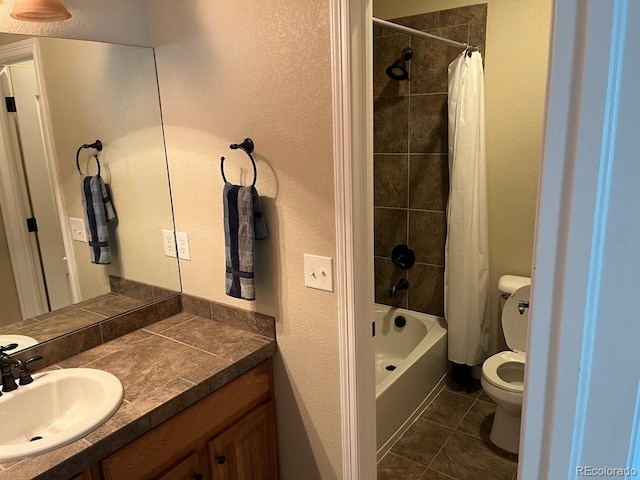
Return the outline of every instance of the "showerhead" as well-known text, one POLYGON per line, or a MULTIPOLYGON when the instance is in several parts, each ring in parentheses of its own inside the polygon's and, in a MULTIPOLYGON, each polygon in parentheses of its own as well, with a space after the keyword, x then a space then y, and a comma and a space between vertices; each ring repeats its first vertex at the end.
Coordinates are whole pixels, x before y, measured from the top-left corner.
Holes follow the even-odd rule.
POLYGON ((400 81, 401 80, 407 80, 409 76, 407 69, 406 62, 412 59, 413 55, 413 51, 409 46, 403 49, 401 57, 397 60, 391 65, 386 68, 386 74, 392 79, 400 81))

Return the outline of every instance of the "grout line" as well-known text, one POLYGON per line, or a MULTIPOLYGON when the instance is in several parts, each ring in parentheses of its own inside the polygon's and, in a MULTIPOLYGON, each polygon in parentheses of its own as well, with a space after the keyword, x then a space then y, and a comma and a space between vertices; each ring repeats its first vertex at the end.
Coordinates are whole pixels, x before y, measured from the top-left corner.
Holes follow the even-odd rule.
MULTIPOLYGON (((472 397, 468 395, 456 392, 457 391, 450 390, 446 390, 447 392, 458 396, 461 397, 473 400, 475 400, 475 397, 472 397)), ((473 403, 475 403, 474 401, 473 403)), ((466 416, 466 413, 465 414, 466 416)))
MULTIPOLYGON (((410 182, 411 178, 410 173, 410 159, 407 160, 407 196, 406 227, 406 240, 405 244, 409 246, 410 236, 410 213, 408 208, 410 205, 410 182)), ((407 152, 411 153, 411 109, 412 105, 411 98, 411 81, 408 81, 407 89, 408 95, 407 122, 407 152)), ((411 303, 410 298, 412 290, 407 291, 406 300, 407 309, 409 309, 411 303)), ((413 40, 411 35, 409 35, 408 41, 410 49, 413 48, 413 40)), ((409 66, 409 77, 411 80, 412 74, 412 64, 410 61, 409 66)), ((409 272, 407 272, 407 278, 409 278, 409 272)))
MULTIPOLYGON (((100 320, 106 319, 111 317, 109 316, 99 313, 88 309, 94 306, 87 306, 79 309, 77 310, 83 311, 81 312, 88 313, 94 315, 96 315, 102 317, 100 320)), ((119 314, 114 314, 119 316, 122 312, 119 314)), ((60 314, 63 315, 67 315, 65 314, 60 314)), ((110 316, 112 317, 113 316, 115 315, 110 316)))
POLYGON ((373 100, 387 99, 396 98, 402 98, 409 97, 409 95, 403 94, 399 94, 395 95, 385 95, 371 97, 373 98, 373 100))
POLYGON ((425 209, 409 208, 400 207, 386 206, 377 205, 373 208, 377 208, 393 210, 410 210, 418 212, 435 213, 445 214, 446 212, 443 210, 429 210, 425 209))
MULTIPOLYGON (((439 474, 447 478, 448 479, 457 480, 461 480, 457 478, 434 469, 429 469, 428 467, 427 472, 430 470, 439 474)), ((422 476, 421 479, 419 480, 422 480, 422 476)))
MULTIPOLYGON (((452 428, 452 431, 433 457, 427 466, 427 470, 432 469, 432 467, 432 465, 437 457, 438 457, 456 430, 452 428)), ((438 470, 433 469, 434 471, 438 470)), ((440 472, 438 471, 439 474, 440 472)))
MULTIPOLYGON (((188 380, 185 378, 181 376, 179 376, 178 379, 183 381, 193 386, 198 385, 192 381, 188 380)), ((214 375, 216 375, 215 373, 214 375)))
MULTIPOLYGON (((444 268, 444 265, 440 265, 420 262, 415 261, 415 265, 426 266, 437 268, 444 268)), ((390 257, 378 256, 374 256, 374 259, 387 260, 391 260, 391 258, 390 257)), ((475 397, 468 397, 467 395, 467 398, 471 398, 473 399, 475 397)))
MULTIPOLYGON (((150 333, 162 333, 175 327, 181 326, 197 317, 197 315, 193 315, 192 317, 189 317, 183 321, 179 323, 169 326, 165 329, 160 332, 154 332, 153 330, 149 330, 148 327, 154 324, 150 324, 145 327, 143 327, 143 330, 150 333)), ((163 320, 159 320, 161 321, 159 321, 154 323, 158 323, 163 320)), ((189 314, 187 315, 191 315, 193 314, 189 314)))
POLYGON ((459 433, 484 442, 490 442, 490 440, 488 439, 482 438, 481 436, 477 436, 473 434, 459 430, 459 428, 463 421, 466 416, 473 407, 479 402, 486 403, 484 404, 494 405, 487 402, 485 402, 479 399, 479 398, 482 393, 481 393, 474 401, 469 409, 463 418, 455 428, 455 430, 459 433))
POLYGON ((387 457, 387 455, 393 455, 408 461, 418 466, 422 466, 425 470, 426 472, 427 467, 423 464, 410 459, 394 452, 389 451, 377 464, 381 463, 383 459, 387 457))
MULTIPOLYGON (((398 156, 396 157, 404 156, 413 157, 411 156, 418 157, 447 157, 449 153, 443 152, 415 152, 411 153, 407 152, 374 152, 373 155, 376 156, 384 156, 391 157, 398 156)), ((431 161, 438 161, 435 159, 431 161)))
POLYGON ((213 357, 218 357, 219 355, 202 349, 186 343, 167 336, 163 335, 160 333, 153 332, 149 332, 149 333, 174 342, 194 349, 204 353, 206 353, 212 356, 213 357))
MULTIPOLYGON (((414 97, 431 96, 438 95, 442 96, 443 95, 448 96, 448 92, 427 92, 425 93, 415 93, 408 96, 410 97, 414 97)), ((375 97, 378 98, 385 98, 383 97, 375 97)))
MULTIPOLYGON (((475 400, 461 418, 461 419, 453 429, 450 435, 442 445, 438 451, 434 456, 431 461, 427 467, 429 469, 431 469, 432 464, 442 451, 464 419, 468 414, 472 408, 475 403, 475 400)), ((436 471, 439 473, 443 473, 438 471, 434 469, 436 471)))
MULTIPOLYGON (((431 405, 434 403, 440 394, 444 390, 446 386, 445 385, 438 393, 425 407, 416 418, 413 422, 408 428, 407 431, 420 419, 427 421, 429 421, 430 420, 423 419, 421 416, 429 407, 431 405)), ((406 433, 407 432, 400 437, 399 437, 389 449, 385 457, 388 453, 392 453, 392 448, 403 438, 406 433)), ((430 423, 434 423, 436 422, 432 422, 430 423)), ((450 428, 452 427, 448 427, 446 428, 450 428)), ((436 424, 439 425, 441 424, 436 424)))

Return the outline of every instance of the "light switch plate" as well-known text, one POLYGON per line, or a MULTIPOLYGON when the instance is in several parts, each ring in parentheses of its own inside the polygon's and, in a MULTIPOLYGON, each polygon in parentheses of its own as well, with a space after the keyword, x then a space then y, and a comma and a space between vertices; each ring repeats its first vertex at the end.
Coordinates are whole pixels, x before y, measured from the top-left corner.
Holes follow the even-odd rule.
POLYGON ((188 234, 184 232, 176 232, 177 248, 178 254, 178 258, 186 260, 191 260, 190 249, 188 234))
POLYGON ((305 286, 316 289, 333 292, 333 281, 332 258, 312 255, 308 254, 304 254, 304 264, 305 286))
POLYGON ((163 240, 164 250, 165 256, 176 258, 176 245, 174 233, 172 230, 166 230, 162 229, 163 236, 163 240))
POLYGON ((84 220, 80 218, 76 218, 70 217, 69 220, 70 227, 71 229, 72 239, 76 241, 83 242, 87 243, 85 224, 84 220))

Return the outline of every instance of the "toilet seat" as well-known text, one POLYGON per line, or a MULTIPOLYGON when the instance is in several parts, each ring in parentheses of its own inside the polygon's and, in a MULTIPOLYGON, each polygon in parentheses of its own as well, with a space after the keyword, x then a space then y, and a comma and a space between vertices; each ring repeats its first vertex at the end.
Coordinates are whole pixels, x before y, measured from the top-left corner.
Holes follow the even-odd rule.
POLYGON ((498 373, 498 368, 508 363, 520 363, 524 367, 526 355, 522 352, 505 351, 496 354, 487 359, 483 364, 482 369, 482 373, 486 380, 492 385, 498 388, 509 392, 523 394, 523 385, 519 385, 508 382, 500 377, 498 373))

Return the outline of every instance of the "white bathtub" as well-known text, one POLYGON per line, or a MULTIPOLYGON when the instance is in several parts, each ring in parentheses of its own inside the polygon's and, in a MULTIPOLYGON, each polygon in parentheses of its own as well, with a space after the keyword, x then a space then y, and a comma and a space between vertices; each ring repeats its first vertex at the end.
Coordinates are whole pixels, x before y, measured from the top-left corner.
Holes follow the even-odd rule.
POLYGON ((375 315, 377 439, 378 458, 382 457, 399 437, 404 433, 426 406, 446 383, 449 367, 447 355, 447 336, 446 321, 442 318, 403 309, 375 304, 375 315), (399 315, 406 319, 406 324, 403 328, 396 327, 395 320, 399 315))

